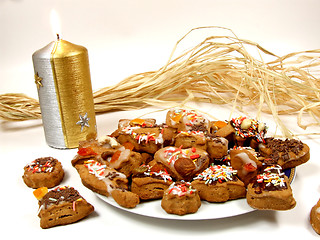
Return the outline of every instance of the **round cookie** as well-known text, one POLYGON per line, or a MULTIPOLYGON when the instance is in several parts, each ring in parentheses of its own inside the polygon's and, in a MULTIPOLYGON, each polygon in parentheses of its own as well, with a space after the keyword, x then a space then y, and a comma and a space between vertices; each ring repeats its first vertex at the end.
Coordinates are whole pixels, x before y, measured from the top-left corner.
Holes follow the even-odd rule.
POLYGON ((320 234, 320 198, 317 203, 312 208, 310 212, 310 223, 312 227, 317 234, 320 234))
POLYGON ((64 171, 60 162, 56 159, 52 157, 41 157, 43 158, 38 158, 34 160, 28 164, 24 167, 24 173, 22 177, 26 185, 31 188, 38 188, 43 187, 52 188, 60 184, 63 179, 64 175, 64 171))
POLYGON ((190 182, 179 181, 171 184, 169 188, 165 191, 161 202, 161 206, 166 212, 170 214, 183 215, 197 212, 201 205, 201 201, 199 196, 197 190, 193 189, 190 182))

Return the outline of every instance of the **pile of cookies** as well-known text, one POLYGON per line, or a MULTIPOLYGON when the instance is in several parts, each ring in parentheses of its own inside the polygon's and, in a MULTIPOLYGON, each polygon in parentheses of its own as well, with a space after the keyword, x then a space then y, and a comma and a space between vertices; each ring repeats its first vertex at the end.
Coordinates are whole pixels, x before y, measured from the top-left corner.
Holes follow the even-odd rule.
POLYGON ((162 209, 171 214, 183 215, 197 212, 201 205, 201 201, 215 202, 219 203, 241 198, 246 198, 249 205, 254 208, 259 209, 285 210, 292 209, 296 203, 288 179, 282 171, 287 168, 293 168, 308 161, 310 157, 308 146, 297 139, 278 139, 266 137, 267 131, 267 124, 245 117, 235 118, 229 121, 212 121, 204 115, 194 110, 178 109, 171 109, 167 112, 165 123, 158 124, 155 119, 150 118, 142 119, 120 119, 116 130, 112 133, 99 139, 93 139, 81 142, 77 154, 72 161, 72 165, 76 168, 84 185, 93 191, 106 196, 111 196, 121 206, 132 209, 142 201, 149 201, 160 198, 162 209))
MULTIPOLYGON (((97 139, 89 139, 80 143, 77 153, 71 161, 72 165, 77 171, 84 186, 99 194, 113 198, 121 207, 132 208, 145 201, 160 200, 160 204, 164 211, 170 214, 182 215, 196 213, 201 206, 202 201, 213 203, 221 203, 243 198, 252 208, 272 210, 288 210, 294 208, 296 204, 288 178, 283 171, 289 168, 293 168, 308 161, 310 157, 309 148, 306 144, 296 139, 279 139, 267 137, 267 124, 245 117, 240 117, 225 121, 212 121, 204 115, 194 110, 178 109, 172 109, 167 112, 165 123, 158 124, 153 118, 120 119, 116 130, 110 134, 97 139)), ((45 228, 72 223, 81 220, 94 211, 94 207, 83 198, 75 188, 64 186, 59 186, 64 176, 64 171, 61 164, 57 159, 50 157, 43 157, 34 160, 24 167, 23 180, 27 186, 34 189, 34 195, 38 199, 39 207, 40 227, 45 228)), ((310 219, 312 226, 320 233, 320 219, 318 203, 311 212, 310 219)))

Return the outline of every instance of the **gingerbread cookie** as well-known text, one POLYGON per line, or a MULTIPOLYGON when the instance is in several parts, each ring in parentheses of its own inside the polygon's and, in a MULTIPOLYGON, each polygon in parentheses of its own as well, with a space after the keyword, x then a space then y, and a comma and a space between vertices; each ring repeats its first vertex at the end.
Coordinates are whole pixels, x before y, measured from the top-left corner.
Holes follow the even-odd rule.
POLYGON ((317 203, 312 208, 310 212, 310 223, 312 227, 317 234, 320 234, 320 198, 317 203))
POLYGON ((246 189, 244 183, 239 180, 236 175, 237 171, 232 168, 232 167, 224 165, 212 165, 201 173, 194 177, 191 184, 198 192, 201 200, 205 200, 209 202, 226 202, 226 201, 240 198, 244 198, 246 195, 246 189))
POLYGON ((264 139, 267 132, 267 128, 265 123, 257 121, 257 120, 245 117, 237 117, 239 118, 234 118, 229 121, 228 124, 221 126, 215 133, 215 135, 227 138, 229 142, 229 147, 237 146, 257 148, 259 143, 263 142, 263 138, 264 139))
POLYGON ((264 166, 262 173, 258 174, 248 186, 247 189, 247 197, 246 195, 247 202, 250 206, 257 209, 272 210, 288 210, 294 208, 296 204, 296 202, 293 196, 291 188, 288 179, 282 171, 281 166, 277 165, 270 165, 264 166))
POLYGON ((165 190, 171 185, 173 181, 171 177, 167 171, 156 166, 143 165, 133 171, 135 172, 132 177, 131 191, 139 195, 140 199, 147 200, 154 199, 158 199, 162 198, 165 190))
POLYGON ((230 162, 232 167, 236 170, 237 170, 237 174, 240 180, 247 186, 251 179, 255 177, 258 173, 262 165, 262 164, 258 159, 256 155, 256 152, 251 148, 247 148, 239 147, 230 150, 230 162))
POLYGON ((47 187, 50 188, 54 187, 60 184, 63 179, 64 175, 64 171, 60 162, 56 159, 52 157, 45 157, 36 159, 24 167, 24 173, 22 177, 26 185, 31 188, 47 187))
POLYGON ((162 147, 168 145, 172 144, 174 134, 173 130, 164 124, 160 125, 155 125, 155 120, 145 119, 134 119, 132 120, 126 119, 119 120, 118 129, 111 135, 117 138, 118 142, 122 144, 128 142, 134 145, 134 150, 140 152, 145 152, 153 154, 162 147))
POLYGON ((189 148, 185 149, 174 147, 166 147, 157 151, 154 156, 154 160, 161 165, 168 171, 171 176, 177 180, 184 180, 188 181, 192 179, 196 174, 202 171, 209 166, 209 162, 210 160, 207 152, 201 149, 193 148, 189 148))
POLYGON ((123 146, 120 147, 116 149, 108 149, 104 152, 101 154, 102 160, 103 163, 114 169, 125 174, 127 177, 131 176, 133 169, 134 169, 140 166, 143 162, 143 158, 140 153, 136 152, 133 151, 123 146))
POLYGON ((179 181, 171 184, 169 188, 165 191, 161 202, 161 206, 166 212, 170 214, 183 215, 197 212, 201 205, 201 201, 196 189, 193 189, 190 182, 179 181))
MULTIPOLYGON (((78 191, 71 187, 58 187, 44 194, 39 194, 39 210, 40 224, 41 228, 49 228, 60 225, 64 225, 73 223, 78 221, 84 218, 94 211, 94 207, 89 203, 80 195, 78 191)), ((42 191, 44 189, 39 189, 42 191)))
POLYGON ((306 162, 310 159, 310 155, 309 148, 307 144, 303 143, 299 140, 293 139, 284 139, 286 140, 271 138, 266 138, 264 143, 259 144, 259 153, 266 158, 270 158, 275 161, 284 169, 292 168, 302 164, 306 162))

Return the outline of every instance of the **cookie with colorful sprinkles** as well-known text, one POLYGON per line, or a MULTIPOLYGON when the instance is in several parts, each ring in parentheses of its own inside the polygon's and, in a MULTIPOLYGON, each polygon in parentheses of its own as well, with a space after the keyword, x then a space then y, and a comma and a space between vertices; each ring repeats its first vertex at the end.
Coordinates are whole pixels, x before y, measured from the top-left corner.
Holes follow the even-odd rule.
POLYGON ((31 188, 38 188, 43 187, 52 188, 60 184, 64 177, 64 171, 60 162, 56 159, 52 157, 41 157, 43 158, 38 158, 34 160, 28 164, 24 167, 24 173, 22 177, 26 185, 31 188))
POLYGON ((132 175, 131 191, 139 195, 140 199, 146 200, 157 199, 161 199, 165 190, 173 183, 173 179, 165 169, 162 169, 156 165, 152 166, 143 164, 139 168, 135 169, 133 176, 132 175))
POLYGON ((224 202, 235 199, 244 198, 246 195, 246 189, 244 183, 238 179, 236 175, 237 171, 230 166, 222 165, 213 165, 212 165, 196 176, 191 183, 191 184, 198 192, 201 199, 210 202, 224 202))
POLYGON ((84 218, 94 211, 94 207, 83 198, 79 193, 79 192, 72 187, 64 186, 60 186, 62 187, 57 187, 48 192, 47 188, 43 187, 35 190, 34 193, 35 197, 38 199, 39 209, 40 227, 45 229, 50 228, 56 226, 70 224, 78 221, 84 218))
POLYGON ((282 170, 281 165, 264 165, 263 168, 264 168, 247 187, 247 193, 246 197, 248 205, 256 209, 267 210, 288 210, 294 208, 296 204, 289 181, 287 177, 282 170))
POLYGON ((165 191, 161 202, 161 206, 166 212, 170 214, 181 215, 189 214, 197 212, 201 205, 201 201, 199 196, 197 190, 192 187, 190 182, 178 181, 171 184, 169 188, 165 191))

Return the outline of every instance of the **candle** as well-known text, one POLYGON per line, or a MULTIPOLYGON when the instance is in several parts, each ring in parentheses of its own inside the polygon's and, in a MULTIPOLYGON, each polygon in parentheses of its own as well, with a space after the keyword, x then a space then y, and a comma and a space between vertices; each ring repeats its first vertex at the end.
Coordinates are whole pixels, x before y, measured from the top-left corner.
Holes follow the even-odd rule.
POLYGON ((35 52, 32 57, 34 67, 35 81, 37 87, 42 118, 45 136, 47 144, 52 147, 61 149, 78 147, 80 141, 96 137, 96 124, 94 106, 87 49, 85 47, 73 44, 60 38, 57 33, 57 39, 41 49, 35 52))

